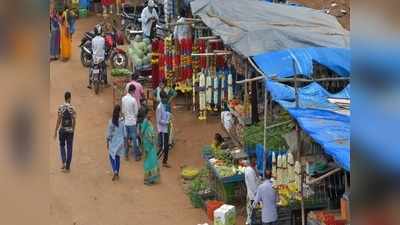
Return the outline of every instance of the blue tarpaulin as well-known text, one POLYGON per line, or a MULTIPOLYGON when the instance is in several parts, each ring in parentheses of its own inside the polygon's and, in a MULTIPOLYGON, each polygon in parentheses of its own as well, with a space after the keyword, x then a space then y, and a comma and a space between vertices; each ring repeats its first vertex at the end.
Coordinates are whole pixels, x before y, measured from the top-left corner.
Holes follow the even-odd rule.
POLYGON ((297 49, 290 49, 257 55, 252 57, 254 61, 260 69, 266 76, 270 77, 274 76, 283 78, 286 77, 290 77, 296 74, 301 74, 307 76, 313 75, 313 62, 323 65, 330 69, 339 75, 348 77, 350 75, 351 59, 350 50, 342 48, 299 48, 297 49), (294 63, 296 63, 296 67, 294 67, 294 63))
MULTIPOLYGON (((339 93, 332 94, 325 90, 322 86, 315 82, 314 82, 304 87, 299 88, 299 107, 304 108, 311 108, 325 110, 330 110, 335 111, 340 109, 337 105, 329 102, 327 98, 337 98, 348 99, 350 98, 349 93, 350 86, 349 85, 339 93)), ((286 109, 290 108, 295 107, 295 91, 293 87, 278 82, 272 81, 266 81, 267 83, 266 89, 270 92, 273 100, 277 102, 286 109)))
MULTIPOLYGON (((295 88, 266 78, 266 88, 271 94, 273 100, 277 102, 290 113, 293 118, 297 120, 301 128, 312 138, 323 147, 325 152, 333 158, 337 164, 348 171, 350 170, 350 118, 351 117, 333 112, 340 109, 337 105, 329 102, 327 98, 339 98, 350 99, 350 84, 338 93, 330 93, 317 83, 315 82, 298 89, 299 108, 296 108, 295 95, 295 88)), ((350 51, 347 49, 331 48, 303 48, 299 49, 291 49, 258 55, 251 58, 268 78, 277 77, 282 78, 294 76, 296 74, 301 74, 310 77, 313 73, 313 64, 317 63, 325 66, 333 71, 338 75, 346 77, 350 76, 350 51)))
POLYGON ((331 111, 312 109, 292 108, 287 111, 296 119, 302 129, 324 148, 324 151, 333 158, 338 165, 348 171, 350 171, 350 117, 332 112, 331 111))

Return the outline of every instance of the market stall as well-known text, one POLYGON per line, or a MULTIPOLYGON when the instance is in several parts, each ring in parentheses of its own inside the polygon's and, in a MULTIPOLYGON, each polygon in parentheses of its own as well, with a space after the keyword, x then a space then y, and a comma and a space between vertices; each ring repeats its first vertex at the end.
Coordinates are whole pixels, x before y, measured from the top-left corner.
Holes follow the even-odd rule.
MULTIPOLYGON (((345 100, 341 106, 336 99, 348 96, 349 84, 349 69, 350 61, 348 57, 349 35, 340 25, 335 18, 312 9, 270 4, 262 2, 251 2, 219 0, 195 0, 191 5, 193 15, 198 16, 211 31, 210 39, 221 39, 225 50, 231 52, 227 61, 232 82, 220 84, 233 86, 231 94, 221 115, 221 123, 231 138, 236 140, 237 145, 246 155, 256 155, 259 162, 261 174, 265 169, 265 165, 273 171, 274 184, 278 191, 280 198, 281 223, 305 224, 307 212, 315 210, 337 208, 348 187, 349 150, 348 145, 348 107, 345 100), (261 123, 258 118, 261 114, 265 115, 261 123), (262 24, 258 21, 269 21, 262 24), (303 110, 311 110, 310 114, 303 110), (315 24, 315 17, 319 22, 315 24)), ((208 51, 203 42, 204 55, 197 55, 200 62, 198 97, 193 100, 199 103, 200 118, 203 118, 202 111, 211 111, 213 100, 213 73, 215 69, 215 61, 218 51, 208 51)), ((231 173, 236 170, 217 160, 212 166, 221 166, 231 173)), ((230 178, 238 174, 225 174, 230 178)))
MULTIPOLYGON (((291 183, 284 180, 277 179, 278 185, 285 185, 284 191, 280 190, 281 199, 286 199, 285 205, 291 206, 290 202, 297 199, 297 204, 300 204, 301 217, 297 219, 299 224, 306 224, 306 214, 311 210, 322 209, 336 209, 341 207, 345 201, 349 185, 348 179, 350 164, 349 139, 350 121, 348 108, 328 100, 338 98, 343 99, 348 98, 350 62, 349 49, 310 48, 308 49, 292 49, 270 53, 253 57, 255 62, 266 77, 266 90, 271 94, 271 101, 266 101, 266 104, 279 103, 275 106, 288 112, 290 116, 296 123, 296 128, 294 134, 295 144, 293 148, 293 156, 278 155, 276 163, 272 162, 272 171, 279 176, 283 168, 288 167, 288 173, 292 170, 289 165, 294 163, 294 171, 297 176, 294 181, 298 188, 290 188, 291 183), (314 67, 315 62, 330 70, 330 77, 319 77, 318 71, 314 67), (321 199, 320 206, 315 202, 315 198, 321 199), (308 200, 313 199, 310 209, 308 200), (331 90, 335 90, 336 94, 330 94, 331 90), (297 78, 300 73, 304 78, 297 78), (316 82, 321 82, 322 86, 316 82)), ((266 142, 266 135, 264 139, 265 146, 270 147, 266 142)), ((266 118, 274 115, 266 113, 266 118)), ((265 131, 267 136, 269 131, 265 131)))

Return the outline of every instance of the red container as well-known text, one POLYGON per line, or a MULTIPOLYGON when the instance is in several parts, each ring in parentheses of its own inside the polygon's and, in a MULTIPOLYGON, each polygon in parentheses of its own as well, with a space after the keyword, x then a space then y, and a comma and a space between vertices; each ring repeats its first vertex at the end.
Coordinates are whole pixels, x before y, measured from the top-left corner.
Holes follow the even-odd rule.
POLYGON ((207 215, 209 220, 212 221, 214 220, 214 211, 220 207, 224 204, 224 202, 215 200, 209 200, 211 201, 207 201, 206 205, 207 211, 207 215))

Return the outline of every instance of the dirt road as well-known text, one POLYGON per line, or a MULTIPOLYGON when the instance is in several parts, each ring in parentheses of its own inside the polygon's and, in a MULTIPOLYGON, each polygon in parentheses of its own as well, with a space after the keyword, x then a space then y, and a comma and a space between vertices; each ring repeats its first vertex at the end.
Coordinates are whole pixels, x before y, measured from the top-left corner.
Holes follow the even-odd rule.
POLYGON ((207 222, 206 214, 202 210, 193 208, 183 190, 179 176, 180 165, 190 165, 199 166, 203 165, 200 152, 203 145, 210 142, 219 126, 218 121, 208 122, 198 122, 190 111, 175 110, 177 143, 170 156, 171 169, 161 169, 161 184, 150 187, 143 185, 143 171, 142 162, 129 161, 121 160, 120 181, 114 184, 111 180, 111 171, 105 141, 106 124, 112 113, 112 93, 111 88, 107 88, 97 96, 91 91, 86 88, 88 71, 80 63, 78 46, 83 32, 91 29, 96 22, 96 18, 78 20, 77 31, 73 40, 73 54, 71 60, 65 63, 58 61, 51 63, 50 76, 51 85, 50 90, 50 127, 52 135, 55 124, 57 107, 63 102, 64 91, 68 90, 72 92, 72 102, 77 112, 77 126, 74 141, 74 148, 70 174, 65 174, 60 171, 61 167, 58 144, 55 140, 51 141, 50 148, 51 220, 53 225, 194 225, 207 222))

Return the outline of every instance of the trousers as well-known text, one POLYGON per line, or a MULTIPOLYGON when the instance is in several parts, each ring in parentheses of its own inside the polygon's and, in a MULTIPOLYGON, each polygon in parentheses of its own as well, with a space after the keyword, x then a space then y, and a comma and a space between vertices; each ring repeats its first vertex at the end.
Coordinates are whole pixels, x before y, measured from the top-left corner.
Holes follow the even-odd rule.
POLYGON ((70 165, 72 160, 73 144, 73 139, 74 133, 72 132, 67 132, 62 129, 60 129, 59 132, 59 137, 60 151, 62 162, 66 169, 70 169, 70 165))
POLYGON ((169 143, 169 133, 164 133, 160 132, 159 135, 159 145, 158 158, 161 158, 162 154, 163 156, 163 164, 166 164, 168 161, 169 143))
POLYGON ((120 156, 118 155, 115 156, 115 159, 112 158, 110 154, 109 157, 110 161, 114 174, 118 174, 120 169, 120 156))

